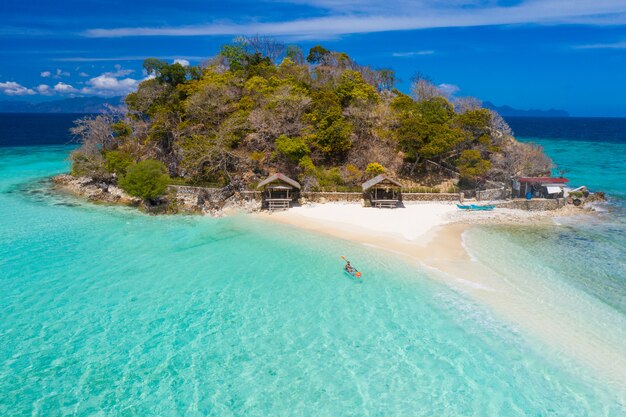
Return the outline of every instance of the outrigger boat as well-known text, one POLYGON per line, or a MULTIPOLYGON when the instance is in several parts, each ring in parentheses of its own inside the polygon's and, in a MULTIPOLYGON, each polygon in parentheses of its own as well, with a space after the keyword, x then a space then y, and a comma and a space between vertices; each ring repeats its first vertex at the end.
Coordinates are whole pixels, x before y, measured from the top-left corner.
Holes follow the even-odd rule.
POLYGON ((477 205, 473 204, 469 205, 464 205, 456 204, 459 209, 470 211, 489 211, 493 210, 497 206, 493 205, 477 205))
POLYGON ((350 264, 348 260, 343 256, 341 256, 342 259, 347 262, 346 266, 344 266, 344 272, 349 275, 354 279, 360 281, 362 278, 362 273, 352 266, 350 264))

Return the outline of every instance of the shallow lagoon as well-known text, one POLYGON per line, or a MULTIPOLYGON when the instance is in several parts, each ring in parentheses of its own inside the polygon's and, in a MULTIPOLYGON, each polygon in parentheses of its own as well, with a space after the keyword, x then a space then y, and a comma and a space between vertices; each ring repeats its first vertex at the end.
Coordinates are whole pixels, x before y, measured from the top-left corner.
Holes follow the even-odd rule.
POLYGON ((560 415, 567 416, 620 415, 623 398, 571 364, 556 362, 538 345, 456 291, 432 281, 416 267, 372 249, 246 218, 149 217, 128 209, 93 205, 49 193, 49 185, 39 179, 67 169, 67 147, 0 148, 0 279, 3 290, 0 296, 0 415, 204 415, 377 416, 408 415, 475 416, 560 415), (357 285, 342 273, 340 255, 348 255, 365 274, 365 282, 357 285))

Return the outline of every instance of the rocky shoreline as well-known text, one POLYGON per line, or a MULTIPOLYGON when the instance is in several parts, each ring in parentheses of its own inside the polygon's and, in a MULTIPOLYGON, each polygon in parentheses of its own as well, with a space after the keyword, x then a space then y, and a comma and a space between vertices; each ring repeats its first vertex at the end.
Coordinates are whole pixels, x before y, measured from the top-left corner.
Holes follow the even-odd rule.
MULTIPOLYGON (((240 191, 226 187, 220 189, 184 186, 169 186, 166 194, 153 201, 147 201, 129 195, 115 184, 88 177, 79 177, 65 174, 52 177, 53 186, 59 190, 98 203, 122 205, 135 207, 149 214, 196 214, 220 217, 233 212, 244 212, 251 213, 261 211, 262 205, 260 193, 252 191, 240 191)), ((536 209, 528 209, 514 204, 516 200, 502 201, 494 204, 500 208, 495 212, 472 212, 469 216, 465 211, 454 214, 455 219, 476 223, 513 222, 517 221, 530 222, 550 217, 567 216, 592 213, 594 210, 588 207, 587 203, 604 201, 604 194, 598 193, 585 198, 582 205, 577 206, 566 200, 556 208, 544 209, 540 206, 536 209)), ((321 197, 311 203, 327 203, 327 197, 321 197)), ((343 196, 344 193, 317 193, 321 194, 335 194, 343 196)), ((301 204, 306 205, 310 201, 303 199, 301 204)), ((550 203, 557 200, 545 200, 550 203)), ((342 200, 336 203, 347 202, 342 200)))
POLYGON ((78 177, 63 173, 52 178, 53 186, 59 190, 98 203, 122 205, 135 207, 149 214, 199 214, 220 217, 231 211, 255 212, 261 210, 261 203, 243 193, 226 189, 205 189, 186 192, 185 187, 170 187, 167 194, 154 201, 146 201, 129 195, 116 185, 88 177, 78 177))

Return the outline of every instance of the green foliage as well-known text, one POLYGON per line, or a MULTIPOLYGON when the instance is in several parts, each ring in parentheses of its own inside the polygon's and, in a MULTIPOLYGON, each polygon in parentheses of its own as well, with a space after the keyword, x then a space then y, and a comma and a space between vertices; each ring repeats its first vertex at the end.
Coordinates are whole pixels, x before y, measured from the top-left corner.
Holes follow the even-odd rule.
POLYGON ((362 179, 363 178, 363 174, 355 165, 351 164, 347 164, 346 166, 347 178, 350 183, 355 184, 359 183, 362 179))
POLYGON ((322 187, 341 186, 345 184, 344 180, 338 167, 335 167, 327 169, 322 169, 318 170, 317 178, 320 186, 322 187))
POLYGON ((312 141, 319 150, 326 154, 340 154, 349 150, 352 144, 350 137, 352 130, 352 125, 344 118, 339 97, 335 92, 322 90, 313 94, 313 105, 312 111, 308 114, 308 118, 312 123, 315 128, 314 133, 311 135, 312 141))
POLYGON ((257 151, 255 151, 250 153, 250 159, 256 162, 260 163, 264 161, 265 159, 265 155, 263 152, 257 151))
POLYGON ((306 59, 308 63, 315 64, 326 64, 328 59, 330 55, 330 51, 326 49, 319 45, 318 45, 311 48, 308 55, 306 59))
POLYGON ((125 176, 120 179, 119 183, 120 187, 126 191, 130 195, 151 200, 156 198, 164 194, 170 179, 166 172, 166 168, 162 162, 154 160, 145 160, 133 165, 128 168, 125 176))
POLYGON ((111 173, 115 173, 118 177, 122 177, 126 174, 128 167, 135 163, 135 159, 128 153, 124 151, 120 150, 113 150, 105 153, 106 166, 107 171, 111 173))
POLYGON ((488 131, 491 118, 491 113, 486 109, 479 109, 475 110, 470 110, 457 116, 457 122, 460 127, 470 132, 476 136, 484 136, 488 131))
POLYGON ((336 91, 341 101, 342 106, 346 107, 351 104, 364 105, 371 105, 379 101, 379 98, 375 88, 364 81, 362 76, 358 71, 346 70, 341 75, 339 84, 336 91))
POLYGON ((104 160, 99 152, 95 153, 87 152, 79 148, 70 154, 70 158, 72 162, 71 174, 78 177, 83 176, 83 177, 102 178, 106 177, 105 161, 104 160))
POLYGON ((127 123, 121 120, 111 125, 111 128, 113 132, 116 136, 121 138, 124 137, 130 136, 132 132, 132 130, 131 126, 127 123))
POLYGON ((423 100, 415 103, 409 96, 401 95, 392 100, 391 107, 395 112, 396 124, 393 132, 400 146, 409 159, 434 158, 449 152, 465 139, 464 132, 459 128, 454 126, 454 114, 452 104, 442 97, 436 97, 429 100, 423 100))
POLYGON ((232 44, 227 45, 223 45, 220 52, 220 55, 227 59, 229 66, 232 71, 243 70, 247 60, 248 56, 245 44, 241 42, 237 42, 232 44))
POLYGON ((290 160, 294 162, 299 162, 302 158, 310 153, 310 150, 305 140, 301 137, 289 137, 285 135, 282 135, 276 139, 275 144, 275 148, 277 152, 283 155, 290 160))
POLYGON ((486 175, 491 166, 490 161, 483 159, 479 151, 477 150, 466 150, 462 152, 457 165, 462 177, 471 181, 474 181, 486 175))
POLYGON ((317 178, 318 174, 318 171, 312 160, 309 156, 306 156, 301 159, 299 163, 299 167, 302 169, 304 176, 317 178))
MULTIPOLYGON (((144 61, 143 67, 148 74, 154 74, 159 82, 166 83, 173 86, 184 83, 186 81, 189 70, 179 63, 168 64, 167 62, 154 58, 149 58, 144 61)), ((197 73, 194 69, 193 74, 197 73)))
POLYGON ((378 175, 386 173, 386 169, 380 164, 376 162, 372 162, 374 163, 369 163, 366 168, 365 173, 369 175, 370 177, 374 177, 378 175))
POLYGON ((377 175, 385 170, 380 164, 372 164, 362 171, 368 161, 381 161, 391 175, 406 174, 415 178, 423 172, 421 163, 426 159, 452 170, 456 164, 465 180, 475 180, 498 171, 501 178, 511 170, 506 165, 518 164, 514 171, 528 171, 524 166, 543 158, 514 158, 510 143, 492 136, 493 115, 488 110, 467 106, 457 114, 449 100, 438 95, 435 85, 423 83, 419 101, 394 89, 395 75, 391 69, 376 70, 360 66, 345 53, 331 51, 319 45, 312 47, 306 57, 297 46, 288 46, 280 63, 281 48, 260 38, 242 38, 222 47, 220 55, 211 59, 202 67, 185 67, 150 57, 144 63, 144 69, 154 77, 141 82, 137 90, 126 97, 129 112, 122 121, 109 121, 106 129, 98 127, 97 146, 86 147, 73 156, 73 168, 76 173, 110 176, 107 170, 123 178, 130 156, 106 151, 123 149, 140 159, 158 156, 176 176, 195 183, 249 183, 251 177, 258 179, 264 171, 281 170, 289 175, 307 177, 307 186, 340 187, 356 185, 367 176, 377 175))
POLYGON ((423 100, 417 103, 417 108, 426 122, 430 124, 443 124, 451 121, 454 116, 454 107, 448 100, 443 97, 435 97, 428 100, 423 100))
POLYGON ((301 48, 295 45, 288 45, 285 52, 286 58, 290 59, 294 64, 300 65, 304 64, 304 57, 301 48))

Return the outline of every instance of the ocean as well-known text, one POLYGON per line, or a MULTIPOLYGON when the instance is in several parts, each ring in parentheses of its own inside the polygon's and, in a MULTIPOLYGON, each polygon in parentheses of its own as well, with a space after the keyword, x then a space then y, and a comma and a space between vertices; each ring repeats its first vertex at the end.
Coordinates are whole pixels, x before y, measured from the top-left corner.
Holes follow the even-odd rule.
MULTIPOLYGON (((220 416, 622 416, 626 402, 622 381, 610 381, 521 328, 458 290, 431 278, 428 271, 376 249, 242 216, 217 219, 194 216, 148 216, 128 208, 97 205, 52 192, 48 177, 69 170, 70 137, 65 133, 73 117, 41 115, 0 115, 0 332, 0 416, 97 416, 101 415, 220 416), (369 278, 357 285, 343 274, 340 255, 349 256, 369 278)), ((568 137, 554 125, 549 136, 537 131, 524 136, 523 121, 510 121, 521 139, 539 142, 574 182, 607 192, 611 197, 599 216, 584 217, 584 221, 560 219, 552 226, 523 227, 495 226, 473 228, 466 239, 472 256, 524 292, 537 291, 538 302, 549 303, 577 320, 593 322, 588 334, 626 355, 622 335, 626 313, 626 232, 625 200, 626 138, 605 140, 590 128, 585 137, 568 137)), ((622 133, 625 121, 616 119, 622 133)), ((566 126, 571 120, 554 121, 566 126)))

